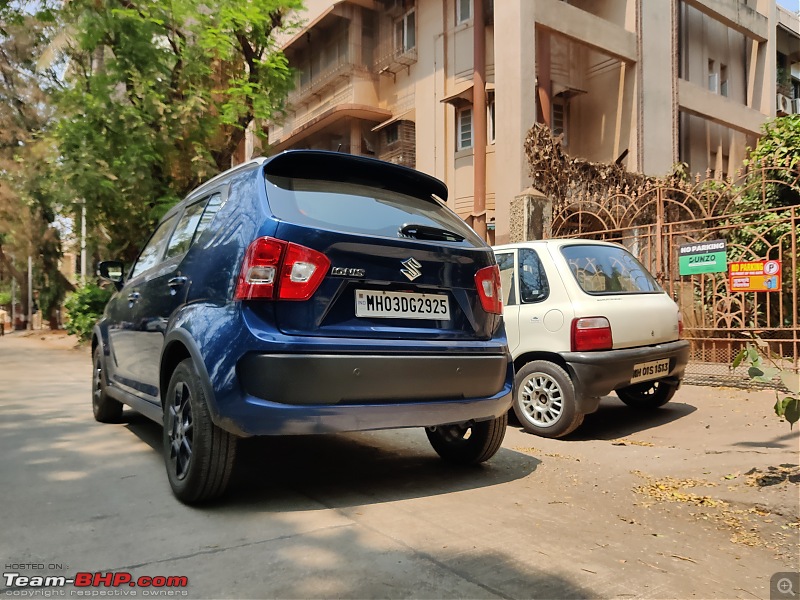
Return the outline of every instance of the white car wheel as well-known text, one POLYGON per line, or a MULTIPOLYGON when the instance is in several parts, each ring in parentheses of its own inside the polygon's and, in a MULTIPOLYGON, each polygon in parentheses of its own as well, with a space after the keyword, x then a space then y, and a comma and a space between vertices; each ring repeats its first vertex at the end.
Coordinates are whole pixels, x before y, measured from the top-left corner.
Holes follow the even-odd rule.
POLYGON ((524 366, 516 375, 513 407, 518 419, 525 430, 536 435, 553 438, 563 436, 575 430, 583 422, 583 414, 576 411, 574 386, 569 376, 563 368, 556 364, 548 361, 532 361, 524 366))

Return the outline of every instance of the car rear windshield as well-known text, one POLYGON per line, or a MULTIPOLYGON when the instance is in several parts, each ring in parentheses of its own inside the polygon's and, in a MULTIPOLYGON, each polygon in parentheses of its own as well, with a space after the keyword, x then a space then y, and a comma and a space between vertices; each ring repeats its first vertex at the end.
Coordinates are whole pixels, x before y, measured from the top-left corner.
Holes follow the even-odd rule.
POLYGON ((588 244, 562 246, 561 251, 566 260, 570 270, 582 290, 593 295, 659 293, 663 291, 647 269, 632 255, 622 247, 588 244))
POLYGON ((420 198, 386 189, 357 183, 296 178, 267 174, 267 192, 270 208, 275 216, 286 221, 321 229, 392 238, 405 237, 471 246, 484 246, 483 242, 471 228, 451 210, 433 198, 420 198))

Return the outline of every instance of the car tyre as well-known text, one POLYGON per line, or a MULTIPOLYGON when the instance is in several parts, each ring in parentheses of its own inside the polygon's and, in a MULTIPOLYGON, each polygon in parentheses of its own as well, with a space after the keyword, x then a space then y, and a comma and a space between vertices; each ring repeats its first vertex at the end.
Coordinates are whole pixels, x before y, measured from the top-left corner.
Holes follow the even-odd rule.
POLYGON ((577 411, 576 394, 573 382, 566 371, 556 363, 540 360, 529 362, 520 369, 515 378, 513 409, 523 428, 528 432, 542 437, 559 438, 569 434, 582 424, 585 415, 577 411))
POLYGON ((185 504, 196 504, 219 497, 224 493, 228 485, 235 461, 237 438, 214 424, 210 416, 203 387, 192 360, 187 358, 177 366, 171 378, 164 401, 163 453, 170 485, 175 496, 185 504))
POLYGON ((500 417, 491 420, 474 423, 467 426, 459 425, 445 425, 426 428, 426 434, 433 448, 441 458, 448 462, 463 465, 472 465, 481 463, 493 457, 501 446, 504 438, 509 416, 505 413, 500 417))
POLYGON ((110 397, 107 392, 107 382, 105 364, 105 360, 103 353, 102 345, 98 344, 93 353, 92 405, 95 420, 102 423, 118 423, 121 419, 123 408, 123 404, 110 397))
POLYGON ((630 407, 635 409, 644 410, 654 409, 662 406, 669 402, 675 394, 677 390, 677 385, 660 380, 657 380, 634 384, 630 386, 616 390, 616 393, 620 400, 630 407))

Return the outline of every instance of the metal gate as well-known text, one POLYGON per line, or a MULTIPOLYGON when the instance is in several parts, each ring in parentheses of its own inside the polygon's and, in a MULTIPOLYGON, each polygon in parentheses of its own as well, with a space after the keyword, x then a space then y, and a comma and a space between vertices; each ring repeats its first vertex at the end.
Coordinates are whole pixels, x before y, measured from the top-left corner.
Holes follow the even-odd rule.
POLYGON ((782 166, 770 166, 750 170, 735 181, 696 177, 694 182, 671 183, 666 181, 648 182, 639 190, 617 190, 605 197, 577 195, 553 206, 552 237, 581 237, 613 241, 623 244, 645 264, 680 306, 684 320, 684 337, 691 342, 691 358, 686 378, 696 383, 733 383, 747 372, 742 366, 734 374, 729 366, 740 348, 755 334, 768 342, 784 365, 800 371, 800 336, 798 286, 800 263, 797 256, 800 221, 800 171, 782 166), (678 264, 678 249, 681 244, 712 241, 716 239, 727 239, 728 261, 778 260, 781 264, 781 287, 770 292, 738 292, 731 290, 727 272, 680 276, 678 264), (783 208, 761 210, 767 198, 779 198, 788 205, 783 208))

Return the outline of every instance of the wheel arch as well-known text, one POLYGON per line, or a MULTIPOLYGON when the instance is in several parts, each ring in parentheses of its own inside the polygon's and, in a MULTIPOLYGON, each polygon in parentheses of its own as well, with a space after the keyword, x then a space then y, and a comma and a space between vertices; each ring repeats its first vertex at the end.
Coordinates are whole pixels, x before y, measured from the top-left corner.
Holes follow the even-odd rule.
POLYGON ((539 360, 547 361, 556 364, 566 371, 570 377, 574 380, 574 375, 563 357, 557 353, 542 351, 531 351, 520 355, 514 359, 514 366, 515 372, 519 372, 525 365, 531 362, 539 360))
POLYGON ((159 394, 163 407, 166 392, 173 373, 179 364, 186 359, 191 359, 201 382, 211 416, 216 421, 218 414, 216 399, 204 361, 197 345, 190 333, 181 327, 168 332, 165 340, 160 362, 159 377, 159 394))
POLYGON ((573 384, 575 393, 575 400, 578 411, 584 414, 589 414, 595 412, 599 406, 600 398, 587 396, 583 392, 580 381, 574 370, 560 354, 554 352, 540 351, 532 351, 523 354, 514 359, 514 363, 515 373, 517 373, 527 364, 534 361, 546 361, 557 365, 563 369, 571 380, 573 384))

